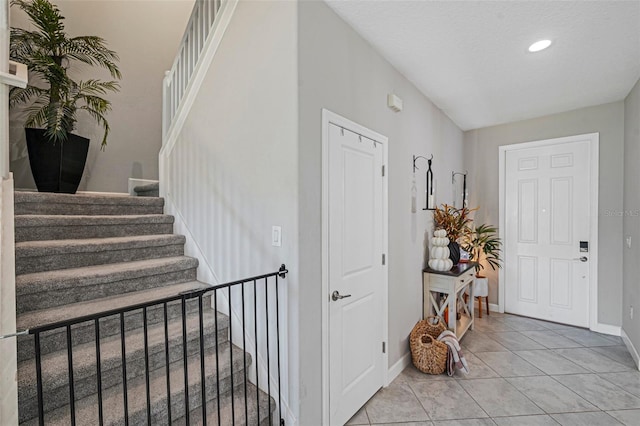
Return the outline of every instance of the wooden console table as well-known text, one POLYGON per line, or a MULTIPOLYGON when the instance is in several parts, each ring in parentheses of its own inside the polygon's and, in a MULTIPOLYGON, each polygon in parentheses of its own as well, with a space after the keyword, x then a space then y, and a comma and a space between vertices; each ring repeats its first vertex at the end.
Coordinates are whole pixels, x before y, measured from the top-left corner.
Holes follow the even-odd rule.
POLYGON ((423 318, 429 315, 437 315, 443 317, 444 309, 449 306, 448 328, 454 332, 460 340, 467 330, 474 328, 474 294, 475 262, 468 263, 460 263, 449 271, 435 271, 429 268, 423 269, 423 318), (445 295, 445 301, 440 308, 434 296, 437 292, 445 295), (456 320, 457 306, 458 302, 463 307, 460 320, 456 320), (464 293, 467 288, 469 295, 467 303, 464 299, 464 293))

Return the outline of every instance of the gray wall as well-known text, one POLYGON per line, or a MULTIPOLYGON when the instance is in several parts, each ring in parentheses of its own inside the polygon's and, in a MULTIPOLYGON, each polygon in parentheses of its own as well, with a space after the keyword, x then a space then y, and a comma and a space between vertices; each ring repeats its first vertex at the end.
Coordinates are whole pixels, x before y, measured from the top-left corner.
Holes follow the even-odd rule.
POLYGON ((640 178, 640 79, 625 100, 624 137, 624 211, 630 213, 624 216, 624 236, 633 238, 631 250, 624 245, 624 256, 623 271, 624 277, 622 315, 622 323, 623 329, 636 349, 640 351, 640 240, 640 218, 638 214, 640 210, 640 191, 639 186, 640 178), (629 315, 629 309, 632 305, 635 310, 633 320, 629 315))
MULTIPOLYGON (((116 94, 108 94, 107 98, 112 101, 113 109, 107 118, 112 129, 105 152, 99 151, 103 132, 89 117, 81 115, 76 133, 91 139, 91 143, 84 174, 79 190, 115 192, 127 192, 127 179, 131 177, 147 179, 158 179, 158 154, 161 144, 162 83, 164 72, 171 67, 193 6, 193 0, 145 1, 129 1, 107 0, 89 1, 55 0, 65 18, 67 32, 72 36, 83 35, 97 35, 105 38, 110 48, 119 54, 122 74, 121 91, 116 94)), ((16 188, 35 188, 28 161, 24 139, 23 120, 14 112, 12 116, 10 138, 12 159, 11 168, 14 173, 16 188)), ((83 79, 96 78, 110 79, 109 74, 81 65, 75 76, 83 79)), ((29 25, 25 14, 12 6, 11 17, 12 26, 25 28, 29 25)))
MULTIPOLYGON (((469 171, 470 206, 481 205, 476 217, 485 222, 498 225, 498 146, 596 132, 600 132, 599 179, 599 208, 598 319, 600 323, 618 326, 622 324, 620 305, 622 298, 622 218, 618 216, 605 216, 605 211, 610 210, 621 211, 623 207, 623 188, 624 102, 620 102, 585 108, 539 118, 465 132, 465 166, 469 171)), ((498 275, 489 270, 490 286, 490 301, 497 304, 498 292, 498 275)))
MULTIPOLYGON (((389 137, 388 177, 389 199, 389 368, 409 351, 407 338, 416 321, 421 318, 421 270, 423 266, 425 233, 431 231, 431 213, 421 211, 411 214, 412 155, 434 155, 433 168, 438 185, 438 202, 452 202, 450 179, 451 170, 462 170, 462 131, 323 2, 300 2, 299 7, 299 160, 300 276, 300 335, 305 337, 300 349, 300 424, 319 424, 321 405, 321 302, 325 296, 321 292, 321 109, 325 108, 389 137), (404 99, 404 111, 396 114, 386 107, 387 93, 395 93, 404 99)), ((418 163, 422 169, 417 175, 418 204, 424 204, 424 163, 418 163)))

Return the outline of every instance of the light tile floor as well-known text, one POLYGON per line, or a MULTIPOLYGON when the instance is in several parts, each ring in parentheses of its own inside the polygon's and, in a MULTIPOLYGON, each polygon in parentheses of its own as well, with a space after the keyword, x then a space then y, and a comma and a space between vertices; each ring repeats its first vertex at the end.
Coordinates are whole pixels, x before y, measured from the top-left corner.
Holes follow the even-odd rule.
POLYGON ((407 367, 388 387, 379 391, 347 424, 352 425, 474 426, 493 425, 640 425, 640 373, 620 338, 596 333, 583 329, 510 315, 492 313, 476 319, 476 329, 468 332, 461 341, 471 374, 465 375, 458 373, 452 378, 445 375, 434 376, 421 373, 412 366, 407 367))

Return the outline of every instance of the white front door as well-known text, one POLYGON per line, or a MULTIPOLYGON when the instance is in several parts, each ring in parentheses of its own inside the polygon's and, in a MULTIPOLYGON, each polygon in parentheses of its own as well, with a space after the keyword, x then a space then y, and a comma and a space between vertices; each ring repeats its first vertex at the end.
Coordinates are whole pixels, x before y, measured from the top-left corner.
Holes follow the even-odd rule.
POLYGON ((329 299, 329 405, 331 425, 344 424, 383 384, 383 302, 384 268, 382 262, 384 238, 383 185, 382 169, 383 161, 383 145, 334 124, 329 124, 328 154, 328 233, 329 293, 324 295, 329 299))
POLYGON ((505 202, 504 213, 506 230, 505 239, 505 312, 589 328, 590 278, 590 262, 597 260, 591 258, 591 202, 591 139, 577 137, 563 139, 561 143, 532 148, 514 149, 506 152, 505 162, 505 202))

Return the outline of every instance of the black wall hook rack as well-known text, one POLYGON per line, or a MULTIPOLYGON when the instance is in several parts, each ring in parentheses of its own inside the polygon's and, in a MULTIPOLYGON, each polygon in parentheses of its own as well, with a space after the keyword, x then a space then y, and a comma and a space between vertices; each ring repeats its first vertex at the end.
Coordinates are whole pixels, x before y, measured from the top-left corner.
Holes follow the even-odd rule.
POLYGON ((455 183, 455 176, 457 175, 461 175, 463 176, 463 180, 462 201, 462 208, 466 207, 466 203, 467 181, 467 177, 468 171, 465 170, 465 172, 453 172, 452 170, 452 185, 456 184, 455 183))

